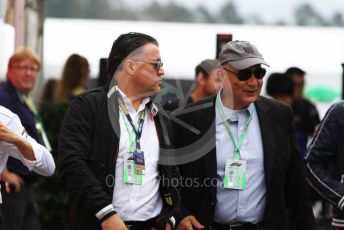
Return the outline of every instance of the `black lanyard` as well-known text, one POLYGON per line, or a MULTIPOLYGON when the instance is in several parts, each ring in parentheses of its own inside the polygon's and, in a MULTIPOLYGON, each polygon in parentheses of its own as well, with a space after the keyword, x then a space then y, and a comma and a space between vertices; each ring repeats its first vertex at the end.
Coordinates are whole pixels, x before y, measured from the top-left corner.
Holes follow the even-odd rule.
MULTIPOLYGON (((124 101, 121 95, 117 92, 117 95, 119 107, 120 109, 124 114, 132 128, 134 132, 136 137, 135 140, 135 146, 137 150, 140 150, 141 148, 140 144, 140 140, 142 133, 145 115, 145 108, 144 110, 140 112, 139 120, 137 130, 132 119, 127 109, 124 104, 124 101)), ((127 129, 129 136, 130 134, 128 128, 127 126, 127 129)))

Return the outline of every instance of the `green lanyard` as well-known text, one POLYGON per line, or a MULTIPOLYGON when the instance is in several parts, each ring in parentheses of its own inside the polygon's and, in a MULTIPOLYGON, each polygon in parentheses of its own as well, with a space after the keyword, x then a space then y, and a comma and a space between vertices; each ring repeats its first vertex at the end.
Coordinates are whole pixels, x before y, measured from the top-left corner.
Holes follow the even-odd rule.
POLYGON ((42 120, 33 102, 30 97, 26 96, 27 95, 18 94, 22 102, 24 102, 29 109, 33 114, 34 115, 36 128, 41 136, 45 146, 49 151, 52 151, 52 149, 46 133, 42 120))
POLYGON ((250 111, 250 115, 239 138, 238 143, 236 144, 232 133, 225 117, 222 104, 220 100, 221 100, 220 95, 219 97, 220 94, 217 95, 216 104, 217 108, 219 112, 224 125, 230 139, 233 143, 235 148, 234 151, 234 160, 238 160, 239 159, 239 155, 240 149, 246 136, 249 124, 252 119, 253 113, 254 112, 250 111))

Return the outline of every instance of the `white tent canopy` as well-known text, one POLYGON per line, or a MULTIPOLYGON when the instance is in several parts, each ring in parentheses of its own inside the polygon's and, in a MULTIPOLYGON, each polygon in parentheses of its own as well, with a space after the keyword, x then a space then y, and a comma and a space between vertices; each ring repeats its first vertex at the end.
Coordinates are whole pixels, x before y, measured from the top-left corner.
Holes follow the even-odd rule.
POLYGON ((45 24, 44 57, 47 75, 57 77, 66 59, 71 53, 75 52, 87 57, 91 64, 93 75, 97 75, 99 59, 103 57, 107 57, 113 42, 120 34, 134 31, 150 34, 159 41, 161 53, 164 63, 166 76, 170 77, 193 78, 194 68, 202 59, 215 57, 216 33, 232 33, 235 40, 247 40, 256 45, 271 66, 270 71, 283 71, 290 66, 298 66, 306 70, 310 74, 328 76, 341 75, 341 65, 344 61, 344 29, 333 27, 329 28, 319 27, 289 27, 255 26, 212 24, 173 23, 157 22, 117 21, 91 20, 73 20, 47 19, 45 24))
MULTIPOLYGON (((85 56, 91 64, 91 75, 97 78, 100 58, 107 58, 113 42, 120 34, 130 32, 142 32, 153 36, 159 41, 162 58, 164 62, 165 75, 169 78, 194 79, 194 67, 203 59, 215 57, 216 49, 216 33, 232 33, 235 40, 246 40, 256 45, 266 60, 271 66, 268 70, 268 74, 275 71, 282 71, 291 66, 297 66, 307 71, 307 86, 321 85, 330 87, 337 91, 341 91, 341 78, 342 70, 341 63, 344 63, 344 28, 334 27, 301 27, 279 26, 261 26, 239 25, 179 23, 124 21, 89 20, 54 19, 49 18, 45 20, 44 35, 44 41, 43 74, 45 78, 59 78, 64 64, 68 56, 75 53, 85 56)), ((14 49, 14 29, 0 21, 0 78, 4 80, 8 59, 14 49)))

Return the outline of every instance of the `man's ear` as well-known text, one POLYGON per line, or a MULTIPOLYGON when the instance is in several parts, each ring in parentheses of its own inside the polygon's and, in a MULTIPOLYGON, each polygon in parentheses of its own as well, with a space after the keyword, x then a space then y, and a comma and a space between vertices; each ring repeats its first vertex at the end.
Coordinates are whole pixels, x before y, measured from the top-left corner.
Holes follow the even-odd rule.
POLYGON ((197 85, 204 85, 204 81, 205 79, 202 72, 199 72, 196 79, 197 83, 197 85))
POLYGON ((216 74, 222 85, 222 87, 225 83, 226 77, 226 73, 224 71, 226 70, 220 69, 216 69, 216 74))
POLYGON ((131 60, 127 60, 124 62, 124 66, 123 66, 125 71, 130 75, 133 75, 135 72, 135 62, 131 60))

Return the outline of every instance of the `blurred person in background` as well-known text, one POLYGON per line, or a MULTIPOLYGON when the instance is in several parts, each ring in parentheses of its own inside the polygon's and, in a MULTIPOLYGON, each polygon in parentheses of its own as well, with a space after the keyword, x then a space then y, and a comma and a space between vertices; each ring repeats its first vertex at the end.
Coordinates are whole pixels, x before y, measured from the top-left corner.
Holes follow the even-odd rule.
POLYGON ((86 58, 77 54, 73 54, 69 56, 63 68, 62 77, 60 81, 57 86, 55 97, 56 101, 64 101, 68 102, 78 95, 85 91, 87 83, 88 83, 90 75, 90 69, 88 61, 86 58))
POLYGON ((215 94, 219 91, 221 86, 221 82, 217 74, 218 68, 221 64, 215 59, 206 59, 196 66, 195 71, 195 88, 191 95, 187 98, 185 98, 186 101, 177 100, 177 96, 172 98, 164 105, 164 109, 172 111, 179 107, 186 105, 190 103, 195 102, 215 94))
POLYGON ((294 120, 295 124, 297 141, 299 146, 302 158, 304 158, 307 146, 308 141, 314 133, 316 128, 320 121, 319 114, 315 106, 308 100, 304 96, 303 91, 304 93, 305 78, 306 72, 298 67, 291 67, 286 70, 286 75, 292 80, 294 84, 294 88, 292 108, 294 113, 294 120))
MULTIPOLYGON (((295 126, 296 132, 296 136, 300 151, 302 159, 304 159, 306 154, 307 146, 316 129, 320 122, 319 114, 314 104, 304 97, 304 89, 306 82, 305 78, 306 76, 306 72, 298 67, 290 67, 285 72, 289 78, 293 81, 294 85, 293 101, 292 106, 295 126)), ((322 217, 326 218, 329 214, 330 210, 328 203, 313 189, 312 188, 311 193, 313 204, 313 211, 317 218, 322 217)))
MULTIPOLYGON (((62 71, 61 79, 48 79, 44 86, 41 99, 40 110, 45 127, 52 149, 52 153, 58 165, 58 170, 60 165, 58 153, 58 143, 62 122, 65 114, 72 100, 76 98, 76 96, 84 92, 89 80, 89 64, 86 58, 77 54, 73 54, 68 57, 62 71)), ((53 192, 55 196, 45 196, 41 199, 39 201, 41 213, 45 213, 43 217, 41 214, 41 227, 47 229, 56 229, 56 223, 58 223, 58 229, 65 229, 68 225, 67 221, 66 223, 68 206, 67 202, 68 192, 65 182, 61 178, 58 172, 52 177, 49 180, 39 184, 39 192, 43 194, 48 194, 53 192)))
MULTIPOLYGON (((19 116, 22 123, 29 135, 39 143, 44 145, 50 152, 51 148, 42 123, 41 118, 34 103, 29 94, 33 88, 41 66, 41 62, 39 57, 34 51, 29 48, 18 48, 10 58, 8 63, 7 80, 0 88, 0 104, 19 116)), ((12 230, 29 229, 37 229, 38 223, 37 207, 34 190, 34 186, 38 179, 38 175, 34 172, 30 171, 22 162, 15 158, 9 157, 6 168, 2 175, 2 182, 14 185, 15 189, 10 191, 5 191, 2 185, 3 204, 2 206, 4 217, 5 217, 8 229, 12 230)))
POLYGON ((56 79, 51 78, 46 81, 43 88, 41 96, 41 101, 50 101, 54 100, 54 99, 56 93, 55 92, 58 84, 58 80, 56 79))
POLYGON ((292 105, 293 101, 293 86, 294 88, 293 81, 289 78, 288 78, 286 74, 282 73, 272 73, 267 80, 266 85, 266 93, 273 98, 290 106, 292 105))

